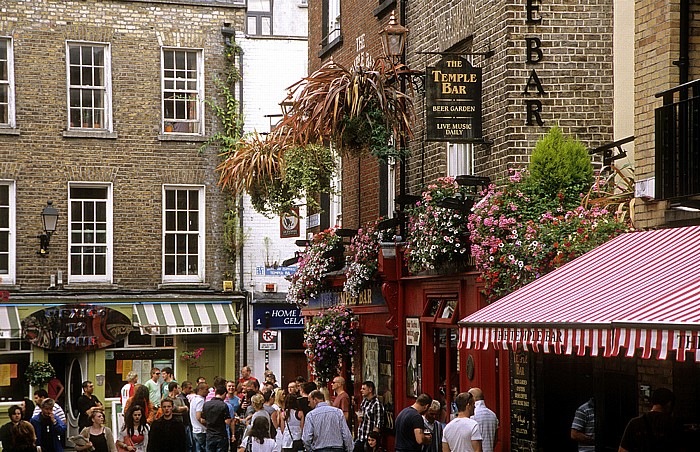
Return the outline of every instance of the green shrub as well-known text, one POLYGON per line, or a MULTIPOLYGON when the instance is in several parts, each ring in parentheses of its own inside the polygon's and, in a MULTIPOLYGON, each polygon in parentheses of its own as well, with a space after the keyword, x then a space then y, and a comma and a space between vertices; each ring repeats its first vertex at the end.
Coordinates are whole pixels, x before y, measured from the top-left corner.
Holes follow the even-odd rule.
POLYGON ((560 194, 567 196, 567 192, 580 193, 585 191, 591 185, 593 178, 593 170, 590 157, 585 146, 579 141, 564 136, 558 127, 553 127, 546 136, 537 143, 533 151, 529 168, 531 180, 541 190, 551 198, 560 194))

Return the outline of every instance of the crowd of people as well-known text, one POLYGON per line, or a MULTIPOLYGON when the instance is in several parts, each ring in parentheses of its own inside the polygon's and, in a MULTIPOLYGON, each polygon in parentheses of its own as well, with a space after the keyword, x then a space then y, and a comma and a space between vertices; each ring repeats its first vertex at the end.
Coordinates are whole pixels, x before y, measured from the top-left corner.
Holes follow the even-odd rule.
MULTIPOLYGON (((218 377, 210 385, 202 376, 195 382, 177 382, 171 368, 151 368, 149 380, 140 385, 136 372, 127 373, 121 395, 123 410, 123 425, 115 432, 105 425, 104 406, 93 393, 95 387, 91 381, 82 382, 83 394, 77 399, 79 435, 68 437, 65 411, 42 389, 35 391, 33 402, 28 399, 9 408, 10 422, 0 428, 3 452, 36 452, 39 445, 42 452, 62 452, 67 442, 78 452, 377 452, 385 451, 387 420, 391 417, 378 397, 374 381, 362 381, 360 392, 363 399, 355 406, 342 377, 335 377, 331 383, 332 391, 299 377, 280 388, 273 373, 268 370, 262 383, 251 375, 251 368, 245 365, 236 381, 218 377)), ((427 395, 420 395, 414 404, 400 412, 395 421, 395 450, 401 452, 493 451, 498 422, 493 413, 485 407, 482 393, 477 387, 455 396, 457 416, 446 424, 442 423, 444 406, 427 395)))

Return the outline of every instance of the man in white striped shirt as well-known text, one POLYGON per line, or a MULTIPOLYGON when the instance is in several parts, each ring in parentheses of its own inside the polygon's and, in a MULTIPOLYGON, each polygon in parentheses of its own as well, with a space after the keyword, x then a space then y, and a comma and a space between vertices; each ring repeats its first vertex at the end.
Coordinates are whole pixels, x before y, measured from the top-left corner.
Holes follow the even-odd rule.
POLYGON ((473 416, 470 417, 478 422, 482 438, 482 452, 493 452, 497 441, 497 431, 499 427, 499 422, 495 413, 485 406, 483 391, 479 388, 472 388, 467 392, 471 393, 475 401, 475 407, 473 416))
POLYGON ((308 397, 310 406, 312 409, 305 417, 302 439, 307 451, 316 452, 351 452, 353 449, 353 440, 342 410, 331 406, 326 403, 324 394, 320 390, 315 390, 310 393, 308 397))
MULTIPOLYGON (((33 412, 32 417, 40 414, 41 410, 41 404, 44 400, 48 398, 48 392, 44 389, 39 389, 34 392, 34 399, 35 407, 33 412)), ((55 402, 53 406, 53 412, 54 416, 60 419, 66 424, 66 417, 63 409, 55 402)))

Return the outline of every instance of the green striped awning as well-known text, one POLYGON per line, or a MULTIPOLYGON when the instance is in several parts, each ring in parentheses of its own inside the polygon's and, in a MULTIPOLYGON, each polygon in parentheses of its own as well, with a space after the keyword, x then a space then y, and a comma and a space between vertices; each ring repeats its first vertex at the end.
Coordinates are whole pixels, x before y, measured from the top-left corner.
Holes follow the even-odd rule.
POLYGON ((235 315, 231 303, 180 303, 176 304, 135 304, 133 308, 133 323, 135 327, 139 327, 142 334, 153 335, 196 334, 222 334, 232 332, 233 326, 237 326, 239 322, 235 315))
POLYGON ((21 338, 21 325, 18 312, 16 306, 0 306, 0 338, 5 339, 21 338))

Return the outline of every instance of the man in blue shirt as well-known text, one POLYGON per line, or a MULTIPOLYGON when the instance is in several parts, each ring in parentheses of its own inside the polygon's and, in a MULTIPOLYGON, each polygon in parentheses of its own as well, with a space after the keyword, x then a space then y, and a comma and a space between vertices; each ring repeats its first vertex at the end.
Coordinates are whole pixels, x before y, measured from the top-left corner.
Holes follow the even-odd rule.
POLYGON ((60 418, 56 417, 53 412, 54 403, 53 399, 47 398, 41 402, 41 409, 40 413, 32 417, 30 422, 34 428, 37 438, 36 445, 41 447, 42 452, 63 452, 62 439, 66 433, 66 425, 62 422, 60 418))
POLYGON ((353 449, 353 440, 342 410, 331 406, 326 402, 324 394, 318 390, 314 390, 308 395, 309 405, 312 409, 305 417, 302 439, 307 451, 316 452, 351 452, 353 449))

